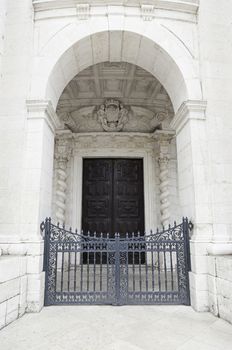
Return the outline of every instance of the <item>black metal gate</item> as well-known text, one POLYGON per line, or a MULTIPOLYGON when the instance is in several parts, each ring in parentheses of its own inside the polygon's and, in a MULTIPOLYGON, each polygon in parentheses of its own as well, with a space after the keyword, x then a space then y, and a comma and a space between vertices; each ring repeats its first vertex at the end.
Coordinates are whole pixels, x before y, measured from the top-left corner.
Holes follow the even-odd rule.
POLYGON ((45 232, 45 242, 44 269, 46 274, 45 283, 45 305, 64 304, 111 304, 115 305, 136 304, 190 304, 188 271, 190 271, 189 234, 189 224, 187 219, 183 219, 182 223, 169 228, 165 230, 147 235, 133 234, 122 237, 117 233, 114 238, 101 234, 100 238, 95 235, 81 235, 58 225, 53 225, 50 218, 41 223, 41 227, 45 232))

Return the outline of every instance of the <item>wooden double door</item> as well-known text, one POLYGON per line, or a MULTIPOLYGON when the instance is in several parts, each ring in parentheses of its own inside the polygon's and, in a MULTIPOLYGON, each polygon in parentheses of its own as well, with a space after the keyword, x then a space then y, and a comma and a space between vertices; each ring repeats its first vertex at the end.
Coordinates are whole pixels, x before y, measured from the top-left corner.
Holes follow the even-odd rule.
POLYGON ((88 231, 91 233, 96 232, 98 236, 101 233, 109 233, 112 238, 117 231, 122 236, 128 233, 137 232, 144 233, 144 194, 143 171, 143 159, 117 159, 96 158, 92 159, 83 159, 83 192, 82 201, 83 205, 82 210, 82 228, 85 235, 88 231))

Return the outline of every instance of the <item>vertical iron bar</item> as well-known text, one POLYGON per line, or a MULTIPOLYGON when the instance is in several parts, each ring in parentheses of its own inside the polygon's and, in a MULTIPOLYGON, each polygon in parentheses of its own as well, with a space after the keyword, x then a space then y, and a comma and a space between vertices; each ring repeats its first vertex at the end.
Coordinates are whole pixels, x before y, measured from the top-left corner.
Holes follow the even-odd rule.
MULTIPOLYGON (((142 292, 142 281, 141 266, 141 244, 139 241, 138 245, 139 249, 139 280, 140 292, 142 292)), ((141 295, 140 293, 140 297, 141 299, 141 295)))
POLYGON ((77 265, 77 244, 75 244, 75 255, 74 270, 74 291, 76 291, 76 279, 77 265))
POLYGON ((68 247, 69 247, 68 256, 68 293, 70 290, 70 252, 71 246, 69 242, 68 247))
POLYGON ((109 299, 109 233, 107 233, 107 242, 106 257, 106 269, 107 267, 106 276, 106 280, 107 296, 108 301, 109 299))
POLYGON ((90 244, 88 241, 87 245, 88 249, 87 254, 87 291, 89 291, 89 256, 90 244))
POLYGON ((57 289, 57 273, 58 275, 57 266, 58 252, 58 243, 56 243, 55 245, 56 249, 55 247, 56 252, 55 265, 55 284, 54 282, 55 289, 55 293, 57 289))
POLYGON ((146 243, 147 245, 146 240, 144 240, 145 248, 145 262, 146 266, 145 264, 146 274, 146 293, 148 290, 148 273, 147 258, 147 248, 146 243))
POLYGON ((102 238, 102 233, 101 236, 101 241, 100 245, 101 243, 100 258, 100 291, 102 291, 102 255, 103 245, 102 241, 103 243, 102 238))
POLYGON ((121 304, 120 297, 121 297, 120 294, 120 238, 119 234, 116 233, 115 236, 115 273, 115 283, 116 295, 116 299, 115 301, 116 305, 120 305, 121 304))
POLYGON ((171 287, 172 291, 174 290, 173 275, 173 268, 172 253, 172 243, 170 243, 170 263, 171 267, 170 265, 171 271, 171 287))
MULTIPOLYGON (((94 242, 94 275, 93 286, 93 290, 95 293, 96 285, 96 245, 97 243, 95 239, 94 242)), ((96 234, 95 237, 96 239, 96 234)))
POLYGON ((166 244, 164 241, 164 249, 163 253, 164 261, 165 278, 165 289, 167 292, 167 270, 166 255, 166 244))
POLYGON ((133 250, 132 254, 133 254, 132 258, 133 266, 133 292, 135 292, 135 246, 134 233, 132 233, 133 246, 133 250))
POLYGON ((158 279, 159 291, 161 291, 161 283, 160 268, 160 257, 159 242, 157 245, 157 249, 158 263, 158 279))
POLYGON ((81 242, 81 246, 82 254, 80 264, 81 262, 81 267, 80 282, 80 292, 84 291, 83 290, 83 264, 84 250, 84 246, 85 246, 83 242, 81 242))
POLYGON ((62 259, 61 274, 61 292, 63 292, 63 284, 64 270, 64 242, 62 245, 62 259))
POLYGON ((128 233, 126 233, 126 246, 125 250, 126 249, 125 253, 126 257, 126 261, 127 277, 126 276, 127 280, 127 295, 128 297, 129 285, 129 275, 128 270, 129 266, 128 268, 129 262, 129 246, 128 233))
POLYGON ((152 266, 152 288, 153 292, 155 288, 154 277, 154 256, 153 258, 154 250, 154 246, 153 244, 155 243, 151 242, 151 248, 152 260, 151 258, 152 262, 151 260, 152 266))

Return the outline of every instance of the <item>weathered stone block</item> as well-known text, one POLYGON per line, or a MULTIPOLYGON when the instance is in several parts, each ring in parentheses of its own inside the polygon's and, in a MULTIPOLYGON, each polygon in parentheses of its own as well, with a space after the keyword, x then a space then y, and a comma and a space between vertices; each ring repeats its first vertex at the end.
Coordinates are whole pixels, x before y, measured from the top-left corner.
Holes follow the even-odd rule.
POLYGON ((8 300, 7 300, 6 304, 7 302, 6 324, 8 324, 12 322, 13 321, 18 318, 19 312, 19 295, 16 296, 8 300))
POLYGON ((6 323, 6 302, 2 302, 4 303, 0 303, 0 329, 4 327, 6 323))
POLYGON ((208 287, 207 274, 196 274, 192 272, 190 272, 189 275, 190 284, 190 288, 201 291, 207 291, 208 289, 208 287))
POLYGON ((190 292, 191 304, 193 308, 197 311, 201 312, 205 312, 209 310, 208 299, 208 291, 200 291, 190 288, 190 292))
POLYGON ((35 256, 31 255, 27 257, 27 273, 30 274, 38 274, 42 272, 43 268, 43 255, 41 255, 35 256))
POLYGON ((0 303, 6 300, 11 298, 16 295, 20 293, 20 279, 18 278, 17 278, 1 283, 0 284, 0 303))
POLYGON ((0 265, 0 283, 3 282, 13 279, 20 276, 20 257, 8 256, 1 256, 0 265))
POLYGON ((217 256, 216 259, 216 265, 217 277, 227 280, 232 282, 232 256, 217 256))
POLYGON ((224 319, 232 323, 232 298, 229 299, 219 295, 218 298, 218 304, 219 316, 224 319))
POLYGON ((217 279, 217 291, 218 295, 220 295, 226 298, 230 299, 231 298, 232 300, 232 282, 229 281, 224 279, 218 278, 217 279))
POLYGON ((208 266, 208 273, 212 276, 216 276, 216 257, 214 256, 209 255, 207 258, 208 266))

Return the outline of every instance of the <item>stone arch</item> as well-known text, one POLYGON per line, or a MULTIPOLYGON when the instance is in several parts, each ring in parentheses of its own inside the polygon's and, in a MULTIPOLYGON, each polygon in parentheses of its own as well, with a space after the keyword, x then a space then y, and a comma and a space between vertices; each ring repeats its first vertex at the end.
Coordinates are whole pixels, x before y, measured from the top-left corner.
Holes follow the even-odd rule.
POLYGON ((126 21, 122 24, 112 26, 109 21, 95 19, 91 23, 71 24, 67 26, 48 41, 40 51, 37 59, 32 81, 31 95, 30 99, 42 99, 51 100, 54 108, 56 108, 59 98, 64 88, 72 78, 82 70, 94 64, 105 61, 123 61, 134 64, 148 71, 157 78, 167 91, 172 101, 175 112, 177 111, 182 103, 187 100, 202 100, 202 95, 200 85, 197 62, 186 48, 178 39, 162 26, 158 24, 149 24, 145 26, 143 20, 136 22, 136 26, 126 21))

